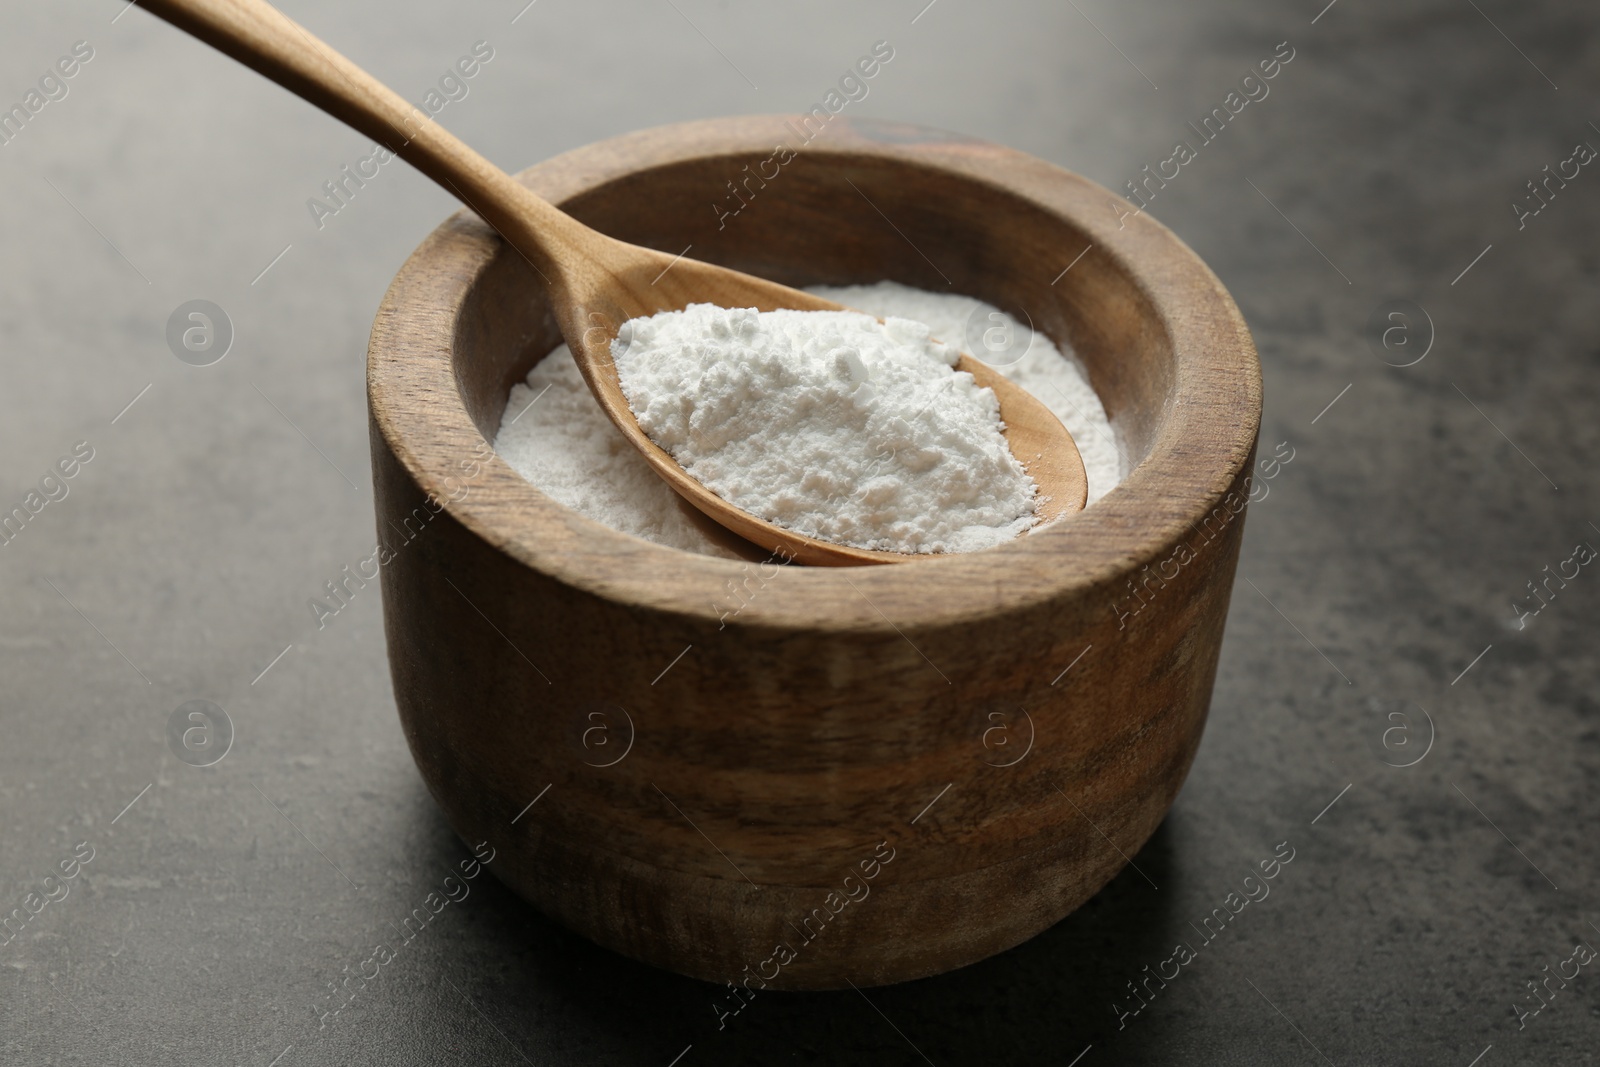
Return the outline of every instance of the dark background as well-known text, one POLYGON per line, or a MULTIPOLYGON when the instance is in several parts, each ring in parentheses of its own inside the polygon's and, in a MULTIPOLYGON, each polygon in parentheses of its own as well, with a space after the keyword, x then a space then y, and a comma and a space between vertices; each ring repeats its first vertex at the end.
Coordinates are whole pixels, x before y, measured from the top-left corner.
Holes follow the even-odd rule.
POLYGON ((413 100, 480 39, 496 56, 439 120, 510 170, 626 130, 708 115, 806 110, 879 38, 897 52, 850 114, 924 123, 1011 144, 1119 189, 1228 94, 1247 68, 1288 40, 1296 57, 1150 207, 1218 272, 1255 332, 1266 380, 1262 454, 1286 440, 1296 455, 1251 513, 1207 735, 1182 795, 1133 870, 1033 942, 964 971, 869 994, 764 995, 719 1033, 711 987, 630 963, 551 925, 487 877, 436 919, 366 993, 320 1031, 312 1006, 466 855, 421 786, 394 712, 375 586, 319 632, 305 602, 374 540, 363 380, 368 323, 402 258, 456 205, 397 161, 319 232, 304 202, 371 143, 150 16, 105 3, 8 6, 0 18, 0 102, 9 108, 78 39, 96 55, 0 154, 0 507, 11 508, 80 440, 95 457, 0 555, 0 913, 17 906, 83 840, 96 850, 81 876, 0 952, 0 1060, 7 1064, 600 1063, 819 1063, 1096 1064, 1572 1064, 1600 1062, 1600 987, 1590 966, 1519 1032, 1513 1005, 1581 940, 1598 945, 1596 621, 1600 578, 1589 566, 1523 627, 1512 602, 1586 541, 1600 546, 1595 488, 1600 171, 1589 165, 1519 231, 1511 201, 1583 140, 1600 147, 1600 60, 1592 5, 1487 0, 1028 4, 958 0, 749 5, 699 0, 590 3, 510 0, 283 5, 289 13, 413 100), (1283 840, 1296 852, 1272 889, 1120 1032, 1112 1002, 1283 840), (203 369, 176 360, 162 334, 172 309, 195 297, 222 305, 237 333, 227 358, 203 369), (204 770, 178 761, 165 733, 174 708, 196 698, 227 708, 238 735, 225 760, 204 770), (1388 299, 1415 301, 1405 349, 1383 349, 1396 369, 1377 356, 1368 317, 1388 299))

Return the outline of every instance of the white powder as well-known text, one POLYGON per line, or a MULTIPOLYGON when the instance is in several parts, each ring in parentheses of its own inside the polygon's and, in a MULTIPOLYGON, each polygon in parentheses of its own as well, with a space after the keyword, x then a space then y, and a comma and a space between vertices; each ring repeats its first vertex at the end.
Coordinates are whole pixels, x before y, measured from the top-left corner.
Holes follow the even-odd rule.
POLYGON ((867 549, 908 553, 970 551, 1009 541, 1035 522, 1035 486, 1006 444, 996 395, 954 367, 960 352, 930 337, 928 325, 901 318, 877 319, 861 312, 733 309, 695 303, 684 309, 631 320, 611 348, 623 390, 643 430, 696 480, 749 513, 809 537, 867 549))
MULTIPOLYGON (((603 417, 564 345, 536 364, 525 383, 514 386, 494 446, 514 469, 559 502, 619 530, 679 549, 725 557, 733 554, 703 534, 689 509, 603 417)), ((1025 356, 1000 370, 1030 390, 1059 416, 1072 434, 1086 465, 1091 503, 1109 491, 1120 478, 1120 459, 1102 406, 1077 365, 1065 357, 1042 334, 1034 334, 1025 356)), ((960 347, 969 321, 997 324, 1023 337, 1026 332, 1008 317, 971 298, 924 292, 887 282, 872 286, 813 290, 824 296, 873 316, 902 317, 929 324, 932 335, 960 347)), ((998 519, 1009 505, 993 483, 965 485, 956 477, 942 489, 952 490, 968 516, 991 508, 998 519)), ((963 535, 949 523, 920 542, 926 546, 943 538, 956 550, 972 546, 971 537, 1007 540, 1030 519, 1019 511, 1007 523, 988 523, 989 535, 963 535)), ((813 402, 825 410, 828 404, 852 406, 852 395, 824 359, 817 364, 830 373, 815 382, 813 402)), ((738 454, 741 433, 733 428, 726 436, 728 476, 737 478, 762 465, 738 454)), ((844 486, 812 487, 837 508, 862 484, 848 481, 837 464, 821 465, 844 486)), ((679 423, 678 429, 646 429, 660 441, 660 433, 684 433, 692 422, 666 398, 671 390, 659 394, 661 426, 679 423)), ((949 392, 964 375, 952 375, 946 362, 939 362, 949 392)), ((926 440, 913 440, 883 451, 906 452, 905 444, 926 446, 926 440)), ((748 424, 756 433, 765 428, 752 420, 748 424)), ((930 412, 907 426, 920 426, 930 412)), ((735 373, 722 362, 720 374, 735 373)))
POLYGON ((925 291, 886 281, 867 286, 817 287, 808 290, 835 302, 877 317, 900 316, 928 324, 932 336, 984 359, 984 332, 995 328, 1015 343, 1003 359, 1013 361, 995 368, 1033 394, 1061 420, 1074 440, 1087 472, 1087 503, 1092 503, 1110 492, 1123 477, 1122 455, 1101 402, 1075 358, 1065 356, 1043 332, 1030 332, 1009 315, 973 297, 925 291))

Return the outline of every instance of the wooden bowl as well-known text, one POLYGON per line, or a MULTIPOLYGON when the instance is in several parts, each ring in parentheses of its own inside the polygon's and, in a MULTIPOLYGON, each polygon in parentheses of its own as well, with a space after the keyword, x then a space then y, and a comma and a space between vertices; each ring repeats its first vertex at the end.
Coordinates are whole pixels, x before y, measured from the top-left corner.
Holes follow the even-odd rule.
POLYGON ((1259 366, 1245 323, 1218 279, 1175 235, 1100 186, 1020 152, 923 128, 839 118, 799 154, 798 120, 752 116, 647 130, 575 150, 523 172, 522 180, 588 224, 617 237, 800 285, 897 281, 1025 308, 1036 328, 1076 349, 1102 399, 1133 468, 1116 490, 1076 516, 999 548, 888 567, 787 568, 690 554, 621 534, 551 500, 489 451, 512 385, 561 340, 536 275, 472 214, 459 213, 430 235, 400 271, 379 310, 369 347, 369 395, 386 632, 397 705, 421 775, 460 836, 493 847, 492 872, 543 912, 616 952, 690 976, 758 988, 824 988, 897 982, 954 969, 1016 945, 1066 916, 1114 876, 1159 825, 1185 778, 1206 718, 1242 529, 1261 406, 1259 366))

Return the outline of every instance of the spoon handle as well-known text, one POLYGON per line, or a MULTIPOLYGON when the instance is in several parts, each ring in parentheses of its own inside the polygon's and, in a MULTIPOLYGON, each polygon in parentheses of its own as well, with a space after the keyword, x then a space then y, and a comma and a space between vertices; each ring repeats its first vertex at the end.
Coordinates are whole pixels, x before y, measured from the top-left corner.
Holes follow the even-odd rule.
POLYGON ((413 105, 263 0, 143 0, 140 6, 245 65, 382 144, 449 191, 508 239, 547 280, 563 273, 562 268, 578 257, 577 249, 592 233, 526 188, 440 126, 425 110, 413 105))

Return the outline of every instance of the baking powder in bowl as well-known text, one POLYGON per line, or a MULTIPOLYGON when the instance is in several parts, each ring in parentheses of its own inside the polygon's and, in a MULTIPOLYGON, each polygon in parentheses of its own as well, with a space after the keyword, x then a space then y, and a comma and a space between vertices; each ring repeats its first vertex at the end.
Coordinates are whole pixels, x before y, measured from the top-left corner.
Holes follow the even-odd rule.
MULTIPOLYGON (((749 409, 753 398, 745 390, 762 387, 749 379, 778 374, 778 390, 769 376, 764 400, 771 401, 773 391, 783 395, 780 405, 790 416, 821 415, 821 426, 842 421, 845 436, 866 429, 868 453, 857 452, 852 462, 834 462, 832 453, 814 466, 838 484, 806 483, 804 474, 792 482, 802 490, 793 503, 832 501, 822 516, 844 525, 840 517, 856 511, 847 521, 865 524, 873 515, 895 514, 901 542, 854 540, 863 546, 959 551, 1008 540, 1032 521, 1032 496, 1018 512, 1006 513, 1032 487, 1000 439, 1001 454, 983 453, 982 421, 971 408, 938 409, 947 420, 937 424, 957 437, 901 435, 898 446, 890 433, 873 439, 871 425, 894 430, 893 417, 915 428, 927 421, 931 411, 913 420, 919 409, 908 396, 884 400, 882 382, 854 381, 860 371, 853 359, 837 350, 854 348, 862 369, 868 365, 861 344, 926 345, 926 334, 917 326, 902 326, 898 342, 870 317, 865 320, 883 336, 876 340, 863 331, 852 342, 840 343, 841 334, 828 334, 808 373, 792 369, 797 381, 782 385, 782 368, 757 364, 742 378, 736 367, 688 353, 675 373, 719 374, 725 377, 690 390, 698 407, 715 393, 734 409, 749 409), (935 444, 939 465, 952 466, 951 477, 922 484, 900 475, 892 485, 879 481, 901 458, 926 463, 928 442, 935 444), (976 463, 1008 461, 1013 470, 997 484, 988 476, 969 483, 957 473, 976 445, 976 463), (906 496, 937 501, 945 491, 957 507, 941 521, 937 509, 923 512, 919 503, 902 509, 906 496), (877 421, 856 410, 862 385, 881 386, 866 407, 895 413, 877 421), (861 490, 875 490, 885 498, 869 504, 861 490), (961 524, 956 515, 980 520, 961 524), (810 384, 794 388, 801 378, 810 384)), ((494 445, 513 468, 558 501, 619 530, 677 548, 718 556, 732 555, 695 528, 675 494, 610 424, 588 391, 564 344, 534 366, 525 383, 514 386, 494 445)), ((640 399, 638 376, 629 399, 657 428, 641 423, 656 441, 674 452, 670 442, 684 442, 695 451, 685 468, 715 489, 710 477, 690 466, 706 456, 720 455, 728 467, 715 476, 751 480, 752 491, 780 507, 783 490, 759 472, 777 448, 771 419, 741 419, 739 410, 723 410, 705 414, 707 425, 699 428, 680 402, 684 393, 659 374, 646 375, 652 398, 640 399), (764 436, 764 454, 741 453, 740 442, 764 436), (696 442, 695 428, 712 434, 696 442), (663 405, 652 415, 652 400, 663 405)), ((1064 356, 1041 334, 1034 334, 1023 358, 999 369, 1024 386, 1056 413, 1074 436, 1085 465, 1091 502, 1111 490, 1121 475, 1119 454, 1102 406, 1077 364, 1064 356)), ((1019 333, 1024 329, 999 312, 968 297, 929 293, 886 282, 871 286, 814 289, 818 294, 874 316, 911 318, 932 326, 932 336, 960 345, 968 321, 998 322, 1019 333)), ((951 372, 953 357, 926 350, 921 357, 940 361, 916 389, 953 392, 962 378, 972 387, 970 376, 951 372)), ((649 344, 701 345, 718 328, 709 321, 676 342, 657 334, 649 344)), ((630 389, 627 363, 644 350, 637 335, 618 361, 625 392, 630 389)), ((770 336, 756 346, 770 349, 781 346, 770 336)), ((989 425, 998 439, 997 408, 989 425)), ((814 425, 799 437, 814 437, 818 432, 814 425)), ((993 393, 973 387, 974 392, 993 400, 993 393)), ((729 316, 728 310, 712 309, 712 316, 729 316)), ((718 341, 726 349, 732 337, 718 341)), ((808 318, 817 313, 792 313, 808 318)))
POLYGON ((931 337, 928 325, 893 316, 883 321, 856 311, 759 311, 694 304, 626 323, 611 349, 623 391, 644 431, 702 485, 751 514, 806 536, 866 549, 908 553, 970 551, 1009 541, 1035 522, 1035 485, 1006 445, 997 397, 955 368, 960 352, 931 337))

